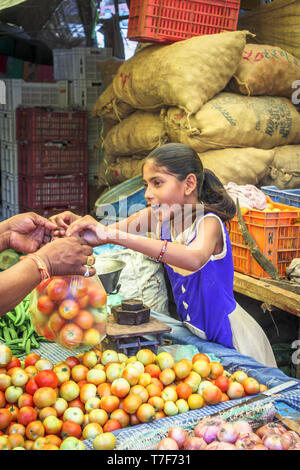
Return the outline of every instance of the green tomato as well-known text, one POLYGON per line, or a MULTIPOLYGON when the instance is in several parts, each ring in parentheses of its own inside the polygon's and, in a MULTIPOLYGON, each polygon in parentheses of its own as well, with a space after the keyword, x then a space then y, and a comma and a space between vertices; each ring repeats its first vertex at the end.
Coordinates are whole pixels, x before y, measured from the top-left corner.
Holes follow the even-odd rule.
POLYGON ((60 450, 86 450, 85 444, 81 441, 78 439, 74 437, 67 437, 62 443, 60 447, 60 450))

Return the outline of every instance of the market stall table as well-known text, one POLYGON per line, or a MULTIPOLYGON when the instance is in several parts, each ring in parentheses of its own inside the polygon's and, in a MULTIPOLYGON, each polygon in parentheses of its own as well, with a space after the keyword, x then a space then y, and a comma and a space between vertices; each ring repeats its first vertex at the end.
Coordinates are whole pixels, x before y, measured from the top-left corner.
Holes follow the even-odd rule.
MULTIPOLYGON (((247 296, 253 299, 261 301, 271 307, 275 307, 283 310, 299 318, 298 339, 300 342, 300 285, 291 284, 287 281, 274 280, 270 279, 257 279, 253 277, 239 273, 235 271, 234 274, 234 291, 247 296)), ((296 373, 296 378, 300 380, 300 361, 298 362, 296 373)))
MULTIPOLYGON (((264 383, 269 388, 291 381, 291 377, 289 377, 276 367, 267 367, 248 356, 242 355, 234 349, 227 348, 219 344, 206 341, 201 339, 194 335, 179 321, 166 315, 151 311, 151 316, 167 325, 171 328, 170 332, 163 335, 164 340, 168 340, 174 345, 185 345, 196 346, 200 352, 213 355, 215 357, 219 358, 225 369, 232 373, 238 370, 243 370, 250 376, 256 378, 260 383, 264 383)), ((191 426, 202 418, 218 411, 224 411, 236 404, 241 403, 250 397, 244 398, 218 404, 219 405, 209 406, 170 417, 162 418, 154 422, 127 428, 114 432, 117 437, 117 445, 116 449, 134 449, 133 442, 138 442, 138 446, 142 446, 142 438, 152 442, 154 434, 158 432, 161 437, 162 432, 176 423, 185 426, 191 426)), ((269 398, 265 399, 264 403, 269 404, 277 400, 289 406, 293 406, 300 417, 300 381, 293 379, 295 383, 293 387, 281 393, 269 398)), ((88 449, 92 450, 92 440, 85 441, 88 449)))

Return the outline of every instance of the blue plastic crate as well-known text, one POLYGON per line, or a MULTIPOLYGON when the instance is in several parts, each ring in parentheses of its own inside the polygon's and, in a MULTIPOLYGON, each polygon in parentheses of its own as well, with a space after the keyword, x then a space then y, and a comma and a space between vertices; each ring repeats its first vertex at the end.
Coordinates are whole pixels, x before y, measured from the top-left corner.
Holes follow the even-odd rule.
POLYGON ((300 189, 282 190, 279 189, 275 186, 264 186, 260 189, 267 195, 275 202, 288 205, 291 206, 300 207, 300 189))

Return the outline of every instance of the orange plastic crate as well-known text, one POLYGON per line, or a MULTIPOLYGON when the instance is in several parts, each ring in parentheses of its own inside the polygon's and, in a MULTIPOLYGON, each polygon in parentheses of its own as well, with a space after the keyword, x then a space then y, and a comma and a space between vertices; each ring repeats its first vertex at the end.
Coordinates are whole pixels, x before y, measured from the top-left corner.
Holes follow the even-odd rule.
MULTIPOLYGON (((286 268, 294 258, 300 257, 300 211, 294 207, 275 203, 269 199, 275 208, 279 208, 282 212, 265 212, 257 210, 249 210, 243 217, 249 232, 266 258, 271 261, 278 271, 280 277, 286 277, 286 268)), ((235 271, 258 278, 269 278, 269 276, 255 260, 245 243, 242 235, 238 226, 237 215, 230 221, 230 238, 232 246, 233 261, 235 271)))
POLYGON ((127 38, 141 42, 147 42, 170 43, 187 39, 195 36, 213 34, 219 33, 225 31, 232 31, 236 30, 240 6, 240 0, 131 0, 127 38))

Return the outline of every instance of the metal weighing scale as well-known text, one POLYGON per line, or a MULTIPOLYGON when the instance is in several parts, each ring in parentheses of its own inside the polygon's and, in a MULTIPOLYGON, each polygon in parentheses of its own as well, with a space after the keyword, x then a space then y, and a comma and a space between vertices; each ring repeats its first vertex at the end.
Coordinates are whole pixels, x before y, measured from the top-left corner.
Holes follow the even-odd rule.
MULTIPOLYGON (((116 322, 113 315, 109 313, 107 317, 107 335, 102 344, 102 349, 114 349, 127 355, 135 355, 138 350, 145 348, 151 349, 155 354, 157 351, 157 347, 162 344, 163 338, 163 334, 171 332, 171 328, 164 323, 151 316, 148 322, 137 325, 124 325, 116 322)), ((117 294, 120 288, 119 280, 122 269, 125 267, 125 262, 107 258, 102 258, 98 255, 96 266, 95 264, 96 272, 108 296, 117 294)))

